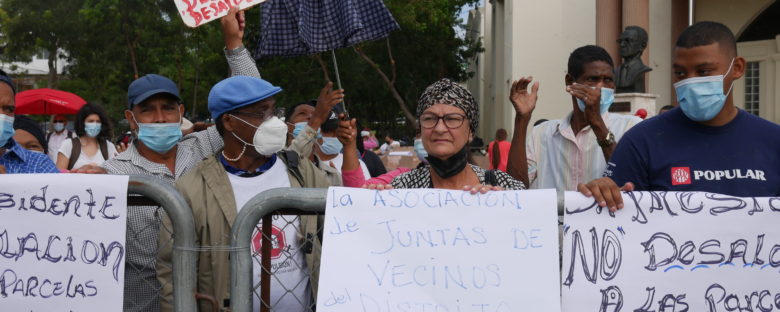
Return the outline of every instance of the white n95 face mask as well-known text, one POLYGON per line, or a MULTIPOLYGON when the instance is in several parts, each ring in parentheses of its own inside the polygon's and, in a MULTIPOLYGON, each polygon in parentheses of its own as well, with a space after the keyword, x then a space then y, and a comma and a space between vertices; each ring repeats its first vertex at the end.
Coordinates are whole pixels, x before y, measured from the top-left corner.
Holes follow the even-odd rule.
POLYGON ((253 146, 258 153, 264 156, 271 156, 285 147, 288 129, 286 124, 277 117, 272 117, 265 121, 258 127, 234 115, 230 115, 233 117, 256 129, 253 138, 252 144, 246 142, 234 133, 233 136, 243 143, 247 145, 253 146))

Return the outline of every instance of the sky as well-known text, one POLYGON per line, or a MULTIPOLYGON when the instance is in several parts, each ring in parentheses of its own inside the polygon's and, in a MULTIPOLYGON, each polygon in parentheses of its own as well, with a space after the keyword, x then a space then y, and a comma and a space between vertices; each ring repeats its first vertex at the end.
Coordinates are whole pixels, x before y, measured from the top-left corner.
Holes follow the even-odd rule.
MULTIPOLYGON (((466 5, 462 7, 460 12, 459 15, 461 22, 461 23, 465 24, 468 20, 468 12, 476 6, 481 6, 484 0, 480 0, 478 4, 476 5, 466 5)), ((462 38, 465 33, 463 28, 455 26, 455 30, 457 35, 462 38)))

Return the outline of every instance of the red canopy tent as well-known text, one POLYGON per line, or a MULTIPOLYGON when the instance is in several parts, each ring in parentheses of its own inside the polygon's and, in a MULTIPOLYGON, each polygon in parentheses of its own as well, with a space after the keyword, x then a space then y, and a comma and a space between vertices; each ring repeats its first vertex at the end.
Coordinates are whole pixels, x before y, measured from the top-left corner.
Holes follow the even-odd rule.
POLYGON ((25 115, 23 114, 42 115, 67 114, 76 114, 81 107, 86 104, 86 101, 77 95, 64 91, 45 88, 29 90, 17 93, 15 97, 16 114, 25 115))

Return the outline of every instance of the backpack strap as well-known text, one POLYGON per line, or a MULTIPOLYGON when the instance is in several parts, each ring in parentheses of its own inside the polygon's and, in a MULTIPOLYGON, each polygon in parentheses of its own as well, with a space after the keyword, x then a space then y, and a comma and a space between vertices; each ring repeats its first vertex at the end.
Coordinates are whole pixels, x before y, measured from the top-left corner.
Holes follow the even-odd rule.
POLYGON ((299 168, 299 160, 298 155, 295 151, 289 150, 283 150, 279 152, 278 151, 277 156, 284 161, 287 166, 288 172, 293 175, 302 187, 307 187, 299 168))
POLYGON ((79 138, 72 138, 71 140, 72 144, 71 153, 70 152, 69 162, 67 168, 68 170, 72 169, 78 159, 80 155, 81 149, 81 144, 79 138))
POLYGON ((488 185, 495 186, 499 186, 498 179, 496 174, 496 170, 492 170, 486 170, 485 173, 485 184, 488 185))
POLYGON ((102 139, 98 139, 100 150, 104 160, 108 160, 109 158, 107 145, 107 141, 102 139))
POLYGON ((46 142, 45 142, 48 146, 48 141, 49 143, 51 136, 55 133, 53 132, 49 132, 46 136, 46 142))

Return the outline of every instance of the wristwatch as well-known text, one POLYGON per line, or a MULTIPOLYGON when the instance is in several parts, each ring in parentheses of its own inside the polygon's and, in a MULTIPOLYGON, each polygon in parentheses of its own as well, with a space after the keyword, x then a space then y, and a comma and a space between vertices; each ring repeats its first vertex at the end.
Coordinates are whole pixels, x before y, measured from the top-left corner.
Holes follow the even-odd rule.
POLYGON ((235 56, 242 52, 246 49, 244 45, 243 44, 233 49, 222 48, 227 56, 235 56))
POLYGON ((604 139, 600 140, 597 141, 600 147, 607 147, 616 143, 615 137, 613 133, 610 131, 609 131, 604 139))

